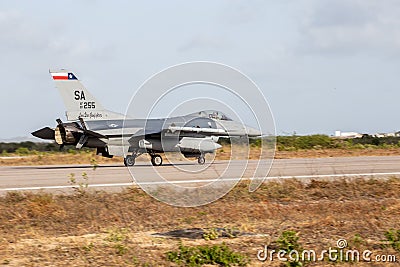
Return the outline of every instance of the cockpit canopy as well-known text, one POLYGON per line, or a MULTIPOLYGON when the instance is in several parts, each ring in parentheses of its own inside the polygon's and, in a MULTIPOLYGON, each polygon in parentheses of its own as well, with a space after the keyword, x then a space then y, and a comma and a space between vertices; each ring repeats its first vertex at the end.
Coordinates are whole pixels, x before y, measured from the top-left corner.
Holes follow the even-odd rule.
POLYGON ((223 113, 219 111, 213 110, 203 110, 205 111, 201 111, 190 114, 188 115, 200 117, 204 117, 219 120, 232 121, 232 119, 231 119, 223 113))

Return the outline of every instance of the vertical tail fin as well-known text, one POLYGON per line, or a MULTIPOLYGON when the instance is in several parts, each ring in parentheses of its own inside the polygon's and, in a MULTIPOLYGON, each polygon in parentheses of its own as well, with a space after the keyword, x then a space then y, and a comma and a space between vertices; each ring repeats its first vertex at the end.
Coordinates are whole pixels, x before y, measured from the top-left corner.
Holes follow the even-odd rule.
POLYGON ((82 84, 73 73, 64 69, 59 70, 49 70, 52 77, 55 82, 56 86, 60 93, 65 105, 67 120, 72 121, 81 118, 87 120, 122 119, 124 115, 106 110, 86 88, 82 84))

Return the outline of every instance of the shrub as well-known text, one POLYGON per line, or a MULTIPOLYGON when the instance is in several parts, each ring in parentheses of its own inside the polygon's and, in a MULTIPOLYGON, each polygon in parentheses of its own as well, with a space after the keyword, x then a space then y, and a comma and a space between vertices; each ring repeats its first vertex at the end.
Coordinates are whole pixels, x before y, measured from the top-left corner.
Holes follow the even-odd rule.
POLYGON ((391 247, 396 250, 400 252, 400 230, 395 230, 391 229, 391 230, 385 232, 386 241, 388 241, 391 247))
POLYGON ((276 242, 279 246, 279 249, 283 250, 289 253, 289 252, 293 250, 297 250, 297 251, 301 250, 301 245, 298 243, 299 237, 298 237, 296 232, 294 231, 287 230, 287 231, 282 232, 276 242))
MULTIPOLYGON (((303 250, 302 246, 298 243, 299 238, 296 232, 294 231, 288 230, 283 232, 282 232, 278 239, 276 241, 277 245, 278 243, 279 250, 281 250, 285 251, 288 256, 292 252, 290 251, 296 250, 300 255, 303 251, 303 250)), ((304 262, 300 261, 293 261, 289 260, 286 262, 286 266, 295 267, 304 265, 304 262)))
POLYGON ((238 253, 234 252, 228 247, 224 244, 221 245, 189 247, 181 245, 177 251, 173 251, 167 252, 167 257, 169 261, 174 262, 178 264, 183 264, 189 266, 201 266, 207 264, 217 264, 221 266, 246 266, 248 263, 248 258, 245 256, 238 253))
POLYGON ((27 155, 31 152, 30 151, 28 148, 24 147, 20 147, 18 148, 17 148, 15 152, 19 155, 27 155))
POLYGON ((310 149, 323 149, 335 147, 334 140, 327 135, 315 134, 317 135, 301 136, 277 136, 276 140, 277 144, 278 150, 287 150, 310 149))

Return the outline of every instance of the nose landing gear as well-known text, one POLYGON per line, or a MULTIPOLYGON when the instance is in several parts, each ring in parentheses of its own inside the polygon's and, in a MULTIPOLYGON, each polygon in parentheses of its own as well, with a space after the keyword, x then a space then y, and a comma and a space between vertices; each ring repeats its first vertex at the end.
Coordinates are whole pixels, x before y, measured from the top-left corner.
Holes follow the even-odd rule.
POLYGON ((204 155, 200 155, 198 158, 198 164, 200 165, 204 165, 205 163, 205 159, 204 155))

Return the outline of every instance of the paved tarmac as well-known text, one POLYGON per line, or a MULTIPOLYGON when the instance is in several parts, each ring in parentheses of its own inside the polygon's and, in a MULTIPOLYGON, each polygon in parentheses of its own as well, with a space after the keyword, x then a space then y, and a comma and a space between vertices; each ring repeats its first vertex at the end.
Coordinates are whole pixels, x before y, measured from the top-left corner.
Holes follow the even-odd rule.
MULTIPOLYGON (((72 174, 80 182, 86 183, 82 178, 83 173, 87 174, 89 187, 113 189, 129 186, 135 184, 128 168, 119 163, 114 165, 100 165, 95 171, 91 165, 60 165, 38 166, 0 166, 0 194, 15 190, 37 190, 41 189, 52 190, 67 190, 71 187, 70 178, 72 174)), ((286 178, 313 179, 352 177, 370 177, 383 178, 393 176, 400 176, 400 156, 381 156, 377 157, 353 157, 317 158, 275 159, 268 175, 268 179, 286 178)), ((142 182, 147 183, 166 183, 159 175, 160 175, 170 182, 184 184, 202 184, 213 181, 221 177, 228 179, 252 178, 257 167, 257 161, 249 161, 246 168, 246 161, 232 161, 229 166, 227 161, 216 161, 209 165, 201 166, 194 162, 182 162, 175 166, 167 164, 155 168, 146 162, 139 162, 130 169, 134 176, 142 182)), ((263 163, 256 174, 261 175, 266 172, 268 164, 263 163)))

